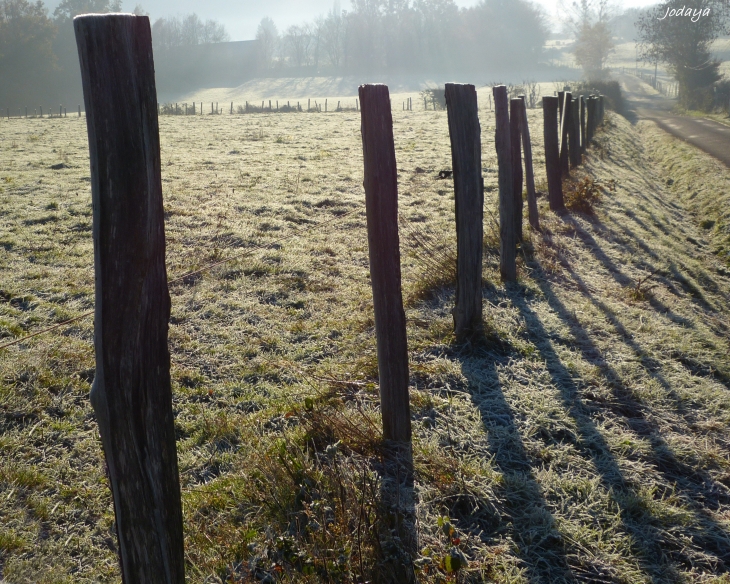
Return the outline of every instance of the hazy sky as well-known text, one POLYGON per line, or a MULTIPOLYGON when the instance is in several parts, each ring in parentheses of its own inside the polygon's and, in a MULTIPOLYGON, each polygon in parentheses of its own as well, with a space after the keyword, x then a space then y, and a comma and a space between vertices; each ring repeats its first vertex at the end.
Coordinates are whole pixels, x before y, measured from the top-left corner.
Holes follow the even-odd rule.
MULTIPOLYGON (((203 19, 211 18, 222 22, 231 36, 231 40, 246 40, 254 38, 258 24, 264 16, 270 16, 274 21, 281 32, 289 26, 314 19, 318 15, 327 13, 333 7, 333 0, 254 0, 207 0, 203 2, 191 0, 123 0, 123 10, 132 12, 136 4, 140 4, 149 13, 152 20, 162 17, 195 12, 203 19)), ((559 0, 533 0, 542 5, 553 18, 559 17, 559 0)), ((644 6, 657 3, 657 0, 619 0, 614 3, 624 7, 644 6)), ((457 5, 464 7, 475 5, 480 0, 455 0, 457 5)), ((51 13, 60 0, 47 0, 46 4, 51 13)), ((349 9, 350 4, 349 0, 341 0, 341 9, 349 9)))

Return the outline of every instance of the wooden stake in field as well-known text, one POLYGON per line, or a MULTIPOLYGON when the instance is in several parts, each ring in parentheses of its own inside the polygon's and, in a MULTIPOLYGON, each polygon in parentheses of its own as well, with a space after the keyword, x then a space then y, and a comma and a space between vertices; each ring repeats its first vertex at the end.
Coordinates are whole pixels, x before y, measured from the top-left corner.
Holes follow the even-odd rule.
POLYGON ((526 99, 524 95, 519 95, 522 101, 521 112, 521 121, 520 126, 524 156, 525 174, 525 181, 527 193, 529 223, 533 229, 540 232, 539 219, 539 214, 537 205, 531 145, 526 104, 526 99))
POLYGON ((549 201, 550 209, 561 214, 565 209, 562 188, 559 148, 559 138, 557 126, 557 117, 559 106, 559 98, 555 96, 544 96, 543 101, 544 127, 544 137, 545 159, 549 196, 549 201))
POLYGON ((512 157, 510 134, 509 109, 509 102, 506 85, 493 86, 495 115, 496 119, 495 140, 498 162, 499 206, 500 230, 500 272, 503 282, 516 282, 516 236, 515 231, 513 182, 511 156, 512 157))
POLYGON ((482 259, 483 237, 483 188, 480 129, 476 89, 473 85, 446 83, 445 93, 451 148, 454 185, 457 243, 457 277, 455 306, 453 310, 455 333, 458 343, 482 332, 482 259))
POLYGON ((393 134, 393 128, 388 87, 380 83, 359 86, 364 164, 364 180, 371 279, 373 294, 383 430, 384 439, 402 443, 411 443, 411 427, 408 386, 409 378, 405 316, 402 299, 398 225, 397 172, 393 134))
POLYGON ((572 96, 570 92, 564 92, 560 123, 560 163, 561 175, 566 178, 569 174, 570 163, 569 154, 569 129, 571 118, 571 110, 572 96))
POLYGON ((514 203, 514 211, 515 237, 517 242, 521 243, 523 239, 522 221, 523 219, 523 196, 522 198, 523 172, 521 150, 521 114, 522 100, 518 98, 514 98, 510 100, 510 133, 512 172, 512 179, 514 203))
POLYGON ((585 96, 581 94, 580 99, 580 134, 581 154, 585 156, 587 144, 586 135, 586 105, 585 96))
POLYGON ((184 584, 184 572, 182 513, 171 396, 170 359, 167 341, 170 304, 165 263, 164 216, 160 167, 160 146, 150 24, 147 16, 111 14, 77 16, 74 25, 81 67, 90 154, 95 275, 95 335, 96 371, 90 398, 98 420, 113 495, 123 583, 128 584, 184 584))
POLYGON ((569 150, 570 164, 571 168, 577 168, 581 163, 580 138, 579 101, 576 99, 572 99, 571 102, 569 126, 569 150))

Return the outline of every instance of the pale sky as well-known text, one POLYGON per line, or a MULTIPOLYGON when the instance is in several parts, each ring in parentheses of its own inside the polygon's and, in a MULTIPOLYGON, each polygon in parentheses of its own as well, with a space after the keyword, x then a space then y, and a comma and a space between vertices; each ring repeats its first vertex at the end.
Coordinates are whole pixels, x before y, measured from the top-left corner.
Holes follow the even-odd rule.
MULTIPOLYGON (((214 19, 223 23, 233 40, 246 40, 254 38, 259 23, 263 17, 268 16, 272 18, 281 32, 291 25, 309 21, 328 12, 333 7, 333 0, 239 0, 235 3, 228 0, 207 0, 203 2, 192 0, 123 0, 123 10, 132 12, 136 4, 140 4, 150 15, 152 21, 160 17, 182 15, 195 12, 203 19, 214 19)), ((554 19, 559 18, 559 0, 532 0, 543 7, 554 19)), ((614 4, 627 8, 645 6, 657 3, 658 0, 614 0, 614 4)), ((477 4, 480 0, 455 0, 460 7, 467 7, 477 4)), ((60 0, 47 0, 46 4, 51 14, 60 0)), ((350 9, 350 0, 341 0, 341 9, 350 9)))

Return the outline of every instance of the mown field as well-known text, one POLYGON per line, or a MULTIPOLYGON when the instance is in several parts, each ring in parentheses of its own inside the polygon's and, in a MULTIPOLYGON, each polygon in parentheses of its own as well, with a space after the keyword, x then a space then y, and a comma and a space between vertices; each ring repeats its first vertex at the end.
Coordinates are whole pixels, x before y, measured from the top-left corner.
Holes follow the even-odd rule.
MULTIPOLYGON (((505 287, 498 281, 495 124, 489 111, 481 111, 485 189, 484 321, 489 334, 481 342, 459 347, 452 337, 454 233, 453 181, 436 179, 439 170, 451 168, 446 112, 395 110, 394 120, 400 195, 402 268, 409 340, 415 479, 413 498, 420 548, 414 565, 421 582, 730 582, 730 397, 729 326, 730 272, 709 240, 706 211, 684 192, 693 188, 687 178, 711 162, 682 150, 647 122, 633 127, 611 112, 580 177, 585 187, 568 216, 557 218, 539 198, 544 233, 529 232, 519 256, 519 284, 505 287), (672 177, 678 155, 686 156, 681 176, 672 177), (585 194, 598 194, 591 214, 585 194)), ((188 581, 193 582, 382 582, 405 562, 403 544, 391 534, 380 503, 381 472, 375 343, 368 263, 358 112, 234 116, 160 117, 169 280, 228 257, 233 260, 170 284, 173 399, 182 489, 188 581)), ((113 511, 96 422, 88 399, 94 368, 91 317, 0 351, 0 578, 8 582, 119 582, 113 511)), ((93 308, 91 201, 84 118, 0 121, 0 345, 93 308)), ((542 110, 529 110, 539 188, 543 189, 542 110)), ((718 179, 730 176, 726 169, 712 167, 718 179)))

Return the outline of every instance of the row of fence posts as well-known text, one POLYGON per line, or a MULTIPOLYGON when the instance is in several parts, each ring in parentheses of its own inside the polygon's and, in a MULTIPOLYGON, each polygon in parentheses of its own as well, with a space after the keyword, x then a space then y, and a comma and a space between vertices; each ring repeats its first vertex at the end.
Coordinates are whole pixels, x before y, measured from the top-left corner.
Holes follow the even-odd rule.
MULTIPOLYGON (((59 104, 59 114, 54 117, 51 107, 47 109, 46 117, 50 118, 59 117, 67 117, 67 108, 59 104)), ((42 105, 38 109, 34 109, 32 115, 30 115, 31 118, 42 118, 44 117, 42 105)), ((29 118, 29 112, 27 105, 23 110, 19 109, 18 112, 17 118, 29 118)), ((11 112, 10 108, 6 108, 6 115, 7 119, 11 119, 11 112)), ((78 117, 81 117, 81 107, 79 104, 78 109, 78 117)))
MULTIPOLYGON (((289 112, 293 111, 304 112, 301 102, 297 101, 296 106, 292 106, 290 100, 280 107, 278 100, 268 100, 268 107, 266 100, 262 100, 260 108, 246 100, 244 106, 239 105, 234 109, 234 102, 230 102, 229 114, 240 113, 289 112)), ((189 103, 157 104, 158 111, 158 115, 204 115, 203 101, 197 108, 197 102, 193 102, 189 107, 189 103)), ((323 106, 315 100, 312 108, 311 97, 307 102, 307 112, 323 112, 323 106)), ((211 102, 211 109, 210 114, 214 115, 218 114, 222 114, 224 110, 220 108, 218 102, 211 102)), ((343 111, 342 102, 338 100, 335 112, 343 111)), ((328 99, 324 99, 324 113, 328 113, 328 99)), ((359 111, 359 103, 357 99, 355 101, 355 111, 359 111)))
MULTIPOLYGON (((149 17, 115 14, 78 16, 74 20, 86 107, 92 181, 95 300, 94 336, 96 371, 90 397, 98 422, 113 495, 123 583, 183 584, 185 580, 181 499, 172 406, 168 336, 170 302, 165 265, 164 215, 161 180, 158 116, 149 17), (137 88, 135 101, 127 98, 129 86, 137 88)), ((383 435, 395 460, 404 467, 400 475, 406 483, 412 482, 408 352, 405 315, 402 301, 398 222, 398 191, 391 102, 387 85, 373 84, 359 87, 367 230, 375 321, 383 435)), ((460 343, 482 333, 483 185, 477 95, 474 85, 447 84, 445 89, 454 178, 457 246, 457 278, 453 325, 460 343)), ((509 101, 506 86, 493 87, 496 116, 495 143, 498 157, 501 275, 505 282, 516 281, 516 246, 522 238, 522 147, 524 154, 530 225, 539 230, 530 139, 524 96, 509 101)), ((557 97, 543 97, 546 159, 551 208, 562 213, 561 169, 574 167, 603 117, 603 98, 591 96, 585 103, 564 92, 560 109, 557 97)))
POLYGON ((666 83, 657 79, 656 75, 652 74, 648 74, 642 71, 637 71, 635 75, 658 91, 668 97, 679 97, 679 84, 675 82, 671 83, 666 83))

